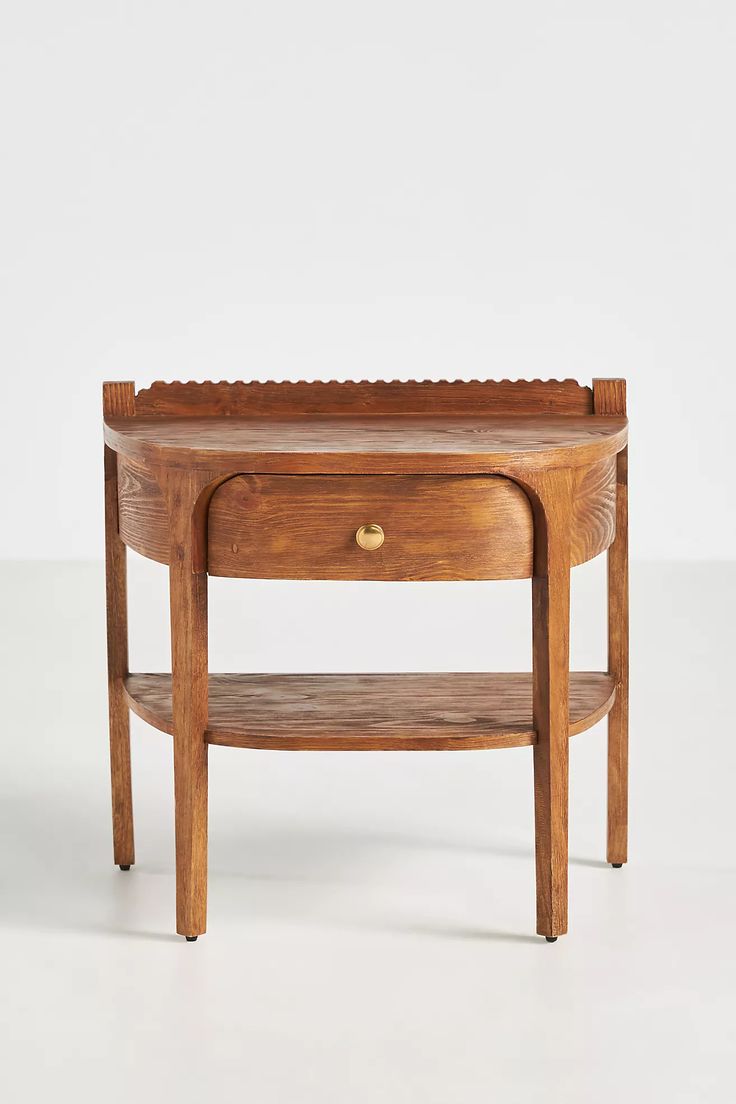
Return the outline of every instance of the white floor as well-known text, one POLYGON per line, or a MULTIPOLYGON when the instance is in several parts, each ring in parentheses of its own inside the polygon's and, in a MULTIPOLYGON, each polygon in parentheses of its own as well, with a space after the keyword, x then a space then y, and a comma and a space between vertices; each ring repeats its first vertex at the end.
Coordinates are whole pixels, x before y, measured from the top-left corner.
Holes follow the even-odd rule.
MULTIPOLYGON (((123 875, 111 863, 107 768, 102 570, 98 564, 5 564, 0 575, 3 722, 0 773, 0 980, 0 1084, 7 1104, 54 1100, 126 1102, 245 1100, 258 1104, 554 1102, 730 1102, 736 1099, 734 721, 736 565, 636 565, 633 575, 631 862, 619 872, 604 865, 605 724, 574 739, 572 747, 570 934, 552 946, 535 936, 530 750, 452 754, 290 754, 211 749, 210 931, 191 946, 173 934, 172 754, 168 738, 134 721, 137 866, 123 875)), ((212 585, 212 669, 473 669, 528 666, 527 584, 378 586, 217 583, 212 585)), ((156 670, 167 666, 165 570, 131 557, 133 667, 156 670)), ((603 563, 579 568, 575 578, 573 665, 600 666, 603 654, 603 563)))

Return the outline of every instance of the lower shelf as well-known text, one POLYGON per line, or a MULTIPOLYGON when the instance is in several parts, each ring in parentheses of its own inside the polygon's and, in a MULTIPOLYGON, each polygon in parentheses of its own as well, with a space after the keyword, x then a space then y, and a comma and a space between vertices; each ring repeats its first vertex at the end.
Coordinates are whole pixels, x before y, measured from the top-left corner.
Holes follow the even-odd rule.
MULTIPOLYGON (((537 737, 532 722, 532 674, 435 673, 431 674, 348 674, 344 675, 218 674, 209 675, 209 715, 206 739, 210 744, 267 749, 316 750, 426 750, 483 749, 534 745, 537 737)), ((603 718, 612 707, 615 696, 615 681, 605 673, 578 672, 570 674, 570 736, 585 730, 603 718)), ((173 730, 170 674, 129 674, 125 684, 129 704, 133 711, 153 726, 171 734, 173 730)))

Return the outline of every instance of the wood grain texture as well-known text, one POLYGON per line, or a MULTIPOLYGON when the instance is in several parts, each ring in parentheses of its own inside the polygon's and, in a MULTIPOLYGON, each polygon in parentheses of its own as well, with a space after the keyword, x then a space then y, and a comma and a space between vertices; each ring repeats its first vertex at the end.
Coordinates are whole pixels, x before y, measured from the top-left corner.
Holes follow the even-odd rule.
POLYGON ((611 457, 589 467, 575 469, 573 476, 573 496, 571 530, 571 563, 577 565, 586 562, 606 550, 614 540, 616 527, 616 457, 611 457))
POLYGON ((135 415, 135 384, 130 381, 125 382, 103 382, 102 396, 103 400, 103 417, 129 417, 135 415))
POLYGON ((568 836, 568 793, 569 759, 568 743, 570 563, 573 472, 562 470, 536 473, 533 480, 535 496, 535 574, 532 585, 533 655, 533 718, 538 737, 534 750, 535 846, 537 881, 537 932, 553 939, 567 931, 568 836))
MULTIPOLYGON (((119 498, 118 511, 120 534, 126 545, 140 554, 163 564, 168 564, 170 539, 167 507, 154 471, 145 463, 120 457, 118 462, 119 498)), ((590 467, 575 469, 571 557, 574 565, 588 561, 609 547, 615 537, 616 492, 616 458, 612 457, 590 467)), ((259 575, 252 564, 246 571, 238 569, 238 556, 228 554, 225 546, 211 563, 211 573, 234 576, 273 578, 287 575, 259 575)), ((216 503, 219 516, 214 519, 218 543, 226 545, 226 533, 230 527, 237 528, 235 516, 219 521, 226 489, 228 496, 234 493, 225 475, 216 503)), ((501 578, 526 577, 520 547, 518 574, 491 573, 471 575, 469 562, 460 575, 444 574, 406 577, 445 578, 501 578)), ((418 487, 429 487, 429 479, 435 479, 438 487, 436 498, 439 504, 446 488, 463 486, 482 477, 426 477, 417 483, 418 487)), ((326 565, 322 574, 309 576, 304 562, 300 574, 288 577, 337 578, 388 578, 386 574, 328 575, 326 565)), ((241 478, 278 488, 278 481, 289 477, 254 476, 241 478)), ((470 540, 470 532, 461 537, 467 520, 458 516, 456 536, 466 542, 470 540)), ((402 484, 411 485, 412 477, 397 478, 397 494, 402 484)), ((207 563, 207 547, 201 551, 199 562, 204 567, 207 563)), ((327 477, 324 483, 327 488, 332 481, 349 477, 327 477)), ((233 537, 228 545, 237 544, 240 549, 244 542, 233 537)), ((453 516, 458 515, 459 502, 449 510, 453 516)), ((484 566, 482 555, 477 561, 479 568, 484 566)), ((374 477, 378 484, 389 477, 374 477)), ((408 529, 411 520, 406 516, 404 526, 408 529)), ((313 476, 304 485, 313 486, 313 476)), ((259 514, 258 525, 266 518, 259 514)), ((385 560, 388 547, 382 551, 385 560)), ((489 519, 493 509, 489 506, 489 519)))
POLYGON ((165 487, 171 522, 170 582, 172 669, 172 713, 174 744, 177 932, 188 937, 201 935, 206 929, 207 871, 207 806, 208 798, 206 730, 208 703, 207 602, 207 575, 203 572, 195 572, 193 563, 194 535, 193 531, 198 499, 207 480, 197 473, 170 471, 165 487))
MULTIPOLYGON (((262 675, 210 674, 207 740, 212 744, 278 750, 461 750, 534 745, 536 738, 532 716, 532 674, 435 673, 376 675, 262 675)), ((601 720, 612 706, 614 694, 613 680, 603 673, 587 672, 571 674, 569 736, 581 732, 601 720)), ((154 727, 171 734, 173 727, 170 676, 165 674, 130 674, 125 684, 131 709, 154 727)))
POLYGON ((612 379, 594 379, 593 384, 593 407, 595 415, 622 417, 626 415, 626 380, 622 378, 614 378, 612 379))
MULTIPOLYGON (((616 465, 616 537, 608 552, 608 639, 609 673, 615 678, 617 687, 616 705, 608 718, 608 797, 607 820, 607 861, 619 865, 628 860, 628 752, 629 708, 629 619, 628 546, 628 447, 618 454, 616 465)), ((614 418, 626 416, 626 381, 622 379, 594 380, 594 402, 597 413, 614 418)))
POLYGON ((105 384, 106 508, 113 784, 117 843, 129 839, 132 856, 128 707, 174 735, 178 931, 191 937, 205 931, 207 859, 207 747, 210 742, 244 747, 418 750, 534 746, 537 930, 552 939, 567 931, 568 736, 609 714, 608 857, 614 863, 626 858, 628 690, 627 428, 624 380, 595 380, 592 391, 571 381, 518 383, 156 384, 135 396, 133 384, 105 384), (207 557, 216 571, 272 577, 472 578, 532 570, 533 674, 529 675, 237 676, 207 674, 207 557), (118 532, 118 507, 121 532, 131 546, 170 564, 173 675, 126 676, 125 547, 118 532), (569 674, 569 568, 609 547, 609 673, 569 674), (386 542, 379 552, 361 552, 352 543, 355 528, 370 522, 385 526, 386 542), (367 574, 340 574, 349 548, 371 564, 367 574))
MULTIPOLYGON (((226 475, 216 501, 216 518, 210 518, 210 544, 217 533, 214 559, 210 553, 210 572, 234 577, 389 578, 528 578, 521 539, 516 546, 518 561, 515 567, 511 545, 505 562, 498 549, 486 548, 486 555, 498 556, 501 566, 495 569, 469 547, 471 557, 456 575, 440 564, 440 573, 395 575, 385 572, 351 574, 344 566, 332 576, 324 563, 319 574, 309 574, 305 558, 298 572, 290 576, 283 561, 274 564, 281 573, 273 574, 260 574, 254 562, 245 566, 243 547, 249 541, 238 539, 234 531, 247 522, 244 514, 241 519, 223 506, 235 491, 226 475), (241 558, 227 551, 237 544, 241 558), (481 574, 472 575, 471 564, 476 563, 481 574)), ((142 555, 164 564, 168 564, 170 540, 167 507, 154 471, 143 462, 120 458, 118 464, 118 512, 120 535, 127 546, 142 555)), ((616 459, 610 458, 588 468, 575 469, 572 533, 572 564, 584 563, 607 549, 614 539, 616 506, 616 459)), ((375 504, 387 517, 395 512, 391 504, 403 485, 428 489, 420 515, 401 518, 406 532, 412 525, 421 537, 426 523, 437 524, 426 516, 432 500, 449 512, 443 528, 454 531, 456 543, 470 545, 470 541, 487 541, 492 533, 465 529, 473 521, 460 516, 461 505, 473 506, 473 496, 462 495, 457 502, 443 501, 451 489, 483 484, 482 477, 458 477, 396 477, 396 486, 387 493, 388 510, 381 501, 375 504), (430 479, 436 483, 436 494, 431 492, 430 479), (456 519, 457 526, 450 525, 449 517, 456 519)), ((479 523, 489 522, 495 530, 505 520, 513 530, 511 511, 500 512, 493 527, 494 507, 489 502, 486 520, 475 510, 479 523)), ((252 484, 277 489, 285 476, 251 476, 252 484)), ((266 519, 267 509, 260 509, 254 522, 259 532, 266 519)), ((253 507, 257 499, 253 494, 242 493, 243 506, 253 507)), ((325 517, 326 502, 318 512, 309 495, 306 507, 325 517)), ((322 482, 326 490, 338 480, 350 477, 327 477, 322 482)), ((316 476, 303 479, 304 489, 316 486, 316 476)), ((378 554, 379 563, 387 560, 390 544, 378 554)), ((203 568, 207 565, 207 547, 198 558, 203 568)), ((390 477, 373 477, 373 482, 379 486, 390 477)), ((319 549, 313 546, 312 556, 319 559, 319 549)), ((497 477, 487 485, 495 486, 501 480, 497 477)), ((278 515, 277 498, 272 506, 278 515)), ((250 541, 257 539, 255 529, 250 541)), ((403 503, 411 511, 411 502, 403 503)))
POLYGON ((464 416, 314 416, 276 420, 268 417, 157 417, 107 418, 104 439, 117 453, 155 465, 204 469, 218 473, 309 474, 514 474, 544 468, 588 466, 618 453, 626 444, 626 418, 548 415, 543 418, 518 415, 482 416, 469 412, 464 416))
POLYGON ((128 866, 135 863, 129 719, 129 709, 124 684, 128 669, 127 584, 126 549, 118 534, 117 500, 117 459, 114 453, 105 446, 104 453, 104 489, 107 639, 108 691, 114 861, 118 865, 128 866))
POLYGON ((617 702, 608 719, 608 797, 607 820, 607 862, 621 864, 628 860, 628 740, 629 718, 629 625, 628 542, 628 449, 619 454, 617 466, 616 537, 608 552, 608 641, 609 673, 614 678, 617 689, 617 702))
POLYGON ((399 414, 403 416, 419 414, 448 415, 472 411, 495 414, 590 414, 594 411, 591 389, 571 379, 522 381, 432 381, 262 382, 156 382, 149 388, 139 391, 135 400, 137 413, 143 415, 168 416, 208 415, 276 417, 327 415, 399 414))
POLYGON ((120 536, 126 545, 142 555, 163 564, 169 564, 170 538, 168 508, 155 473, 144 463, 121 457, 118 466, 118 512, 120 536))
POLYGON ((240 476, 223 483, 211 498, 208 523, 208 569, 211 575, 254 578, 401 580, 430 580, 528 578, 532 575, 533 527, 529 499, 515 483, 499 477, 301 476, 240 476), (368 552, 356 544, 355 533, 362 524, 379 524, 385 532, 384 545, 368 552))

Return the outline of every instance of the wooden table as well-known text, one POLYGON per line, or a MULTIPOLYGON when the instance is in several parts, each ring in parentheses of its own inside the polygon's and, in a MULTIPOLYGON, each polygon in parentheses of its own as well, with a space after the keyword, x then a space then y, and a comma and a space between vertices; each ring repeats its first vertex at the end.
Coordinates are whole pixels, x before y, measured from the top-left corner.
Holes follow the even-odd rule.
POLYGON ((156 383, 136 394, 133 383, 106 383, 103 387, 110 729, 115 863, 127 871, 134 862, 129 709, 174 738, 177 931, 191 941, 206 930, 207 842, 207 762, 209 744, 293 750, 450 750, 529 746, 533 748, 538 932, 552 942, 567 930, 568 739, 608 715, 608 862, 617 867, 626 862, 628 689, 627 436, 625 380, 595 380, 591 389, 569 380, 435 383, 156 383), (239 578, 417 580, 532 578, 533 671, 513 674, 259 675, 207 674, 207 575, 239 578), (131 674, 128 669, 126 546, 169 566, 172 640, 172 674, 131 674), (569 569, 608 549, 608 671, 569 673, 569 569))

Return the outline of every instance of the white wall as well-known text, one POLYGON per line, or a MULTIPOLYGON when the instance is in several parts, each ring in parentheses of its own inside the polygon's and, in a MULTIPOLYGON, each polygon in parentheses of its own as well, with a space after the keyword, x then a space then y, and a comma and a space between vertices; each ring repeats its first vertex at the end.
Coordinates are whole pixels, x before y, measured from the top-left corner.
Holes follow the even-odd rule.
POLYGON ((102 548, 100 386, 102 379, 353 378, 626 375, 631 383, 633 549, 640 557, 734 557, 736 546, 733 482, 734 141, 736 14, 730 2, 519 3, 337 2, 45 2, 5 5, 0 31, 0 101, 3 113, 0 278, 4 498, 1 557, 99 557, 102 548))

